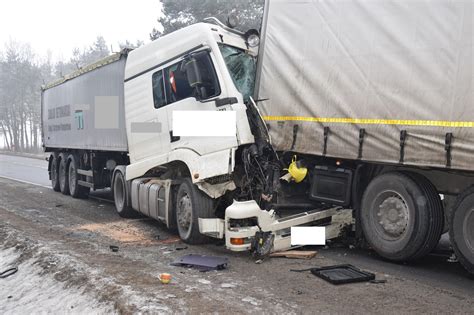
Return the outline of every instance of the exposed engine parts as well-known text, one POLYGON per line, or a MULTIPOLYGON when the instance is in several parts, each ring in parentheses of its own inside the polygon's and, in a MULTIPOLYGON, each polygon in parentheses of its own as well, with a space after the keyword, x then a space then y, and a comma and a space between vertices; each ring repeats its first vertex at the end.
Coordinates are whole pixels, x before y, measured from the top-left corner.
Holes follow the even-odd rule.
POLYGON ((251 199, 256 200, 258 204, 264 208, 264 204, 271 202, 274 198, 275 184, 275 177, 277 185, 281 168, 278 161, 275 158, 272 150, 267 147, 268 143, 262 141, 260 148, 255 144, 245 148, 241 151, 242 170, 239 184, 240 190, 238 195, 238 199, 251 199))

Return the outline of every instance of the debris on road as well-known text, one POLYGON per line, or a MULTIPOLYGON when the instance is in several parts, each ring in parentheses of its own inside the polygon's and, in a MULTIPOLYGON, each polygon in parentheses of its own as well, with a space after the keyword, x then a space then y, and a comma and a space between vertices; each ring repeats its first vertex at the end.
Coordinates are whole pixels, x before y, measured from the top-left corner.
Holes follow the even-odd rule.
POLYGON ((213 270, 221 270, 226 268, 228 263, 228 258, 223 257, 211 256, 206 256, 200 255, 190 254, 181 257, 171 264, 172 265, 176 266, 193 267, 203 272, 213 270))
POLYGON ((110 245, 109 247, 112 252, 118 252, 119 248, 118 246, 114 245, 110 245))
POLYGON ((306 259, 310 259, 316 256, 317 252, 318 251, 314 251, 294 250, 290 250, 288 251, 284 251, 271 253, 269 257, 283 257, 287 258, 306 259))
POLYGON ((375 280, 375 274, 369 272, 363 271, 356 267, 352 265, 348 264, 329 266, 318 268, 312 268, 311 273, 318 277, 323 279, 331 283, 336 285, 340 284, 344 284, 358 282, 363 282, 375 280))
POLYGON ((171 274, 167 273, 161 273, 158 278, 159 278, 160 282, 163 284, 168 284, 170 283, 172 278, 171 274))
POLYGON ((253 254, 254 257, 258 258, 262 258, 270 254, 272 247, 273 247, 275 235, 273 233, 269 232, 264 232, 260 231, 255 233, 255 236, 251 244, 251 250, 253 254))
POLYGON ((0 272, 0 278, 6 278, 14 274, 18 271, 18 268, 17 267, 13 267, 11 268, 4 270, 6 271, 0 272))
MULTIPOLYGON (((341 264, 339 265, 328 266, 322 267, 316 267, 304 269, 290 269, 290 271, 297 272, 311 271, 312 274, 335 285, 351 283, 360 282, 366 282, 375 281, 375 274, 362 270, 352 265, 348 264, 341 264)), ((381 279, 380 282, 377 281, 373 283, 383 283, 381 279)))

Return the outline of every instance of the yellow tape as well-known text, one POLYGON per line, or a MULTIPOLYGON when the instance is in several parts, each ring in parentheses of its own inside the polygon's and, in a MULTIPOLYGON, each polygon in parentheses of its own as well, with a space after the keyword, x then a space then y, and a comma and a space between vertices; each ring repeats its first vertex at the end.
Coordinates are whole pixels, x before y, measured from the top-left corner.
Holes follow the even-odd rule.
POLYGON ((445 127, 466 128, 474 128, 474 122, 464 121, 448 121, 426 120, 403 120, 381 119, 370 119, 348 118, 339 118, 317 117, 291 116, 263 116, 263 119, 267 121, 305 121, 310 122, 333 123, 358 124, 396 125, 425 126, 445 127))

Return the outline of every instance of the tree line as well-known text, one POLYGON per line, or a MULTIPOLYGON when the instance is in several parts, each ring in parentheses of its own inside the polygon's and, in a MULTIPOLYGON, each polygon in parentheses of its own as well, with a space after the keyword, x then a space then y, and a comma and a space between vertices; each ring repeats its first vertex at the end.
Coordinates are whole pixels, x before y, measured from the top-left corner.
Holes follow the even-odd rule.
MULTIPOLYGON (((40 136, 41 130, 41 86, 98 60, 111 53, 103 37, 99 35, 92 44, 82 49, 74 48, 70 60, 53 62, 50 54, 43 56, 37 55, 29 44, 11 40, 0 48, 0 132, 3 136, 3 146, 8 150, 20 152, 40 152, 41 142, 40 136)), ((259 28, 263 13, 263 0, 162 0, 162 11, 157 21, 162 28, 152 28, 149 39, 154 40, 173 31, 191 24, 202 21, 205 17, 214 16, 225 22, 228 15, 232 13, 240 19, 240 29, 245 30, 251 28, 259 28)), ((136 48, 144 43, 139 41, 133 43, 126 41, 119 44, 120 49, 125 47, 136 48)))
MULTIPOLYGON (((109 55, 110 51, 105 40, 102 36, 98 36, 91 45, 82 49, 76 48, 72 50, 72 55, 68 61, 61 61, 53 62, 50 53, 45 57, 37 56, 29 44, 10 40, 0 50, 0 132, 3 136, 3 147, 8 150, 19 152, 38 152, 41 145, 40 133, 41 123, 41 86, 109 55)), ((131 43, 127 41, 119 44, 120 49, 127 47, 138 47, 142 42, 131 43)))

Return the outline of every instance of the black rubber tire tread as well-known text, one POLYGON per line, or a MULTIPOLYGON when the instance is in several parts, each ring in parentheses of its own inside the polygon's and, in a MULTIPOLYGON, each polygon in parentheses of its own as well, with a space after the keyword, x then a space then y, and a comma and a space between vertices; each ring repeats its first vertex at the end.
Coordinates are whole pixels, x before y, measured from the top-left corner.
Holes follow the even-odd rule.
POLYGON ((117 212, 121 217, 126 218, 135 218, 139 216, 138 212, 135 211, 130 205, 129 198, 131 197, 127 193, 126 185, 127 185, 125 178, 121 171, 116 171, 114 177, 113 184, 112 182, 114 201, 115 207, 117 212), (124 197, 123 204, 118 204, 117 202, 118 186, 115 185, 123 185, 122 190, 124 197))
POLYGON ((433 184, 424 176, 420 174, 409 172, 405 172, 406 175, 410 177, 419 184, 420 188, 424 191, 426 199, 428 203, 429 215, 429 228, 427 236, 424 243, 417 253, 410 259, 415 260, 419 259, 430 253, 438 244, 442 235, 444 226, 444 212, 443 205, 438 192, 433 184))
POLYGON ((430 220, 427 216, 428 211, 420 211, 417 206, 416 202, 420 197, 424 197, 425 191, 418 183, 406 174, 399 172, 392 172, 382 174, 376 177, 370 182, 363 195, 361 207, 361 224, 365 238, 371 247, 381 256, 389 260, 398 262, 405 261, 411 261, 421 256, 418 253, 424 246, 430 230, 429 225, 430 220), (390 243, 383 244, 375 230, 370 224, 368 205, 371 197, 370 195, 376 193, 385 186, 389 186, 394 183, 406 190, 398 193, 406 194, 411 199, 407 202, 412 203, 414 207, 413 211, 415 219, 413 226, 412 234, 408 237, 408 241, 402 249, 398 251, 390 250, 390 243))
POLYGON ((457 213, 459 213, 457 210, 461 205, 464 199, 474 194, 474 186, 472 186, 459 195, 456 202, 454 207, 452 212, 451 210, 449 222, 450 224, 449 235, 452 246, 457 257, 462 266, 470 273, 474 276, 474 261, 469 261, 467 257, 460 251, 458 243, 456 240, 455 234, 454 223, 454 219, 457 213))
POLYGON ((61 153, 59 156, 60 161, 59 165, 58 174, 58 178, 60 183, 60 189, 61 193, 65 195, 69 195, 69 190, 68 169, 68 157, 66 153, 61 153), (62 180, 64 184, 61 185, 62 180))
MULTIPOLYGON (((183 191, 187 191, 191 198, 192 208, 192 218, 191 231, 187 237, 182 234, 179 227, 179 223, 177 222, 177 228, 179 236, 185 243, 192 244, 202 244, 209 243, 210 238, 204 235, 199 232, 199 223, 198 218, 215 218, 214 204, 214 200, 207 195, 192 183, 191 179, 185 178, 179 187, 177 192, 175 205, 176 207, 183 191)), ((178 220, 177 210, 175 207, 176 220, 178 220)))
POLYGON ((89 195, 90 189, 89 187, 82 186, 78 184, 79 176, 80 175, 76 173, 79 167, 79 162, 78 164, 79 159, 76 155, 72 154, 70 154, 68 158, 69 161, 68 165, 68 173, 69 175, 70 168, 73 167, 75 171, 76 175, 76 180, 75 185, 72 185, 70 176, 68 179, 69 181, 69 185, 70 195, 74 198, 85 198, 89 195))
POLYGON ((58 167, 58 155, 56 154, 51 154, 50 158, 51 160, 51 167, 50 171, 52 175, 54 171, 55 176, 55 180, 51 175, 51 184, 53 191, 60 192, 59 180, 58 167))

